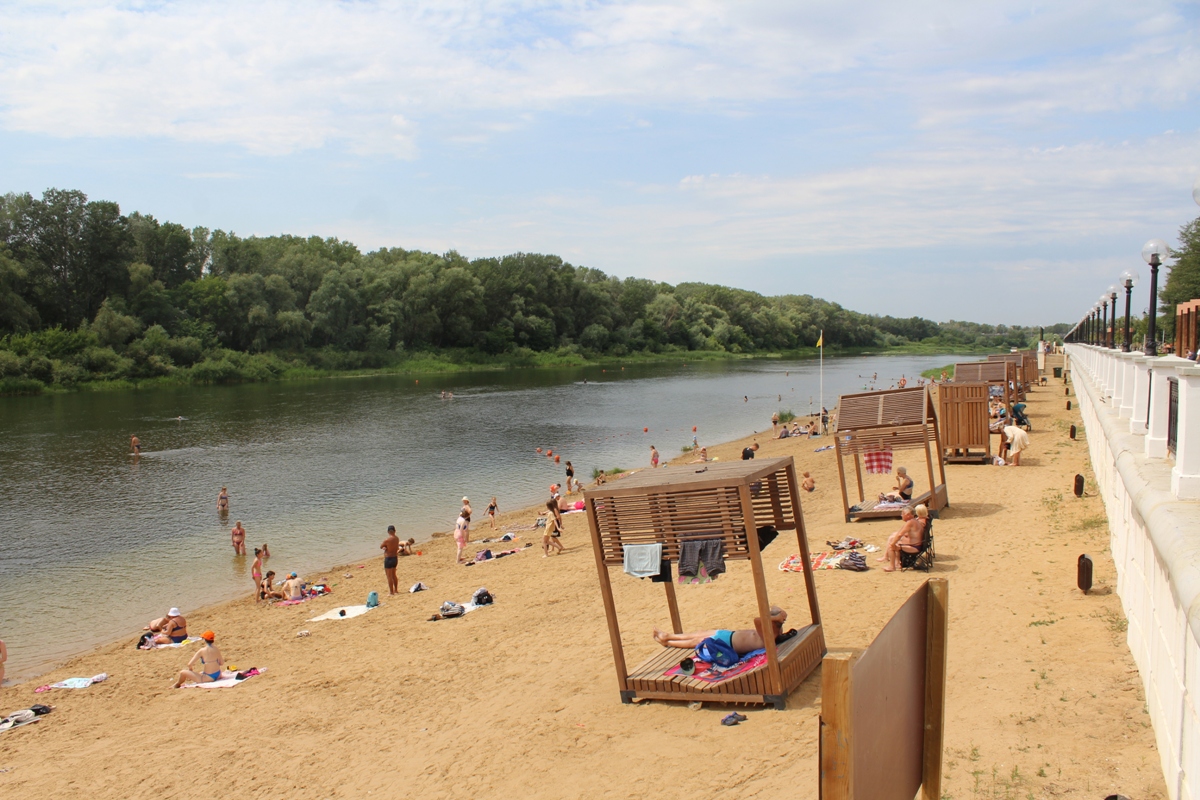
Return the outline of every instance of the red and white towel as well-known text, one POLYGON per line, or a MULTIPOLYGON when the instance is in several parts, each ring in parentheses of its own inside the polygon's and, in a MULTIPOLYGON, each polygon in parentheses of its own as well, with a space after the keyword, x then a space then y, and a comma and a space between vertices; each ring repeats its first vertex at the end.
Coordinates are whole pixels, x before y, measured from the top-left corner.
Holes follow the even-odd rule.
POLYGON ((863 458, 867 474, 889 474, 892 470, 893 452, 888 450, 863 453, 863 458))

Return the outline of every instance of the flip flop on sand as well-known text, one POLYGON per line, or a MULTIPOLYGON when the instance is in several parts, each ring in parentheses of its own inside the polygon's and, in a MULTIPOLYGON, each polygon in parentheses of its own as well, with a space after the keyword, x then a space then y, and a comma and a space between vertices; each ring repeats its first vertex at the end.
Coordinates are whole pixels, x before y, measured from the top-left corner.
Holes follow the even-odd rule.
POLYGON ((739 723, 748 719, 749 718, 736 712, 732 712, 721 720, 721 725, 730 726, 738 725, 739 723))

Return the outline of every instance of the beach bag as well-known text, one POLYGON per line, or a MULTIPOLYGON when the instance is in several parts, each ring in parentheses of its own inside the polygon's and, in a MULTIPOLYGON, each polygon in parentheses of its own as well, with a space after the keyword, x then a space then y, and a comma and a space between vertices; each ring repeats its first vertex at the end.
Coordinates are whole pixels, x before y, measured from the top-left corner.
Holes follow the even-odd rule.
POLYGON ((459 604, 451 601, 447 601, 442 604, 440 612, 442 618, 459 617, 465 614, 465 608, 459 604))
POLYGON ((143 633, 135 646, 138 649, 148 648, 150 640, 156 635, 151 630, 143 633))
POLYGON ((377 591, 371 591, 368 595, 366 601, 366 606, 369 608, 373 608, 379 606, 379 599, 377 591))
POLYGON ((710 637, 703 640, 695 649, 696 657, 700 660, 719 667, 730 667, 739 662, 741 658, 732 647, 714 638, 710 637))
POLYGON ((477 606, 491 605, 494 601, 494 598, 485 587, 481 587, 472 595, 472 603, 477 606))

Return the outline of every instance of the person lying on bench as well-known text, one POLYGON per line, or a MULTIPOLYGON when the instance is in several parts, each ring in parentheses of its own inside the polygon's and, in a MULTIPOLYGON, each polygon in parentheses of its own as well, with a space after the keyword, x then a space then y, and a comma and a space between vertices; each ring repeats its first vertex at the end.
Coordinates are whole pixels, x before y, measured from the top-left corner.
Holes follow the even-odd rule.
MULTIPOLYGON (((668 633, 655 628, 653 634, 654 640, 665 647, 685 649, 694 649, 707 638, 714 638, 730 646, 740 655, 764 648, 765 644, 761 633, 756 629, 742 630, 711 630, 686 633, 668 633)), ((782 634, 782 627, 787 618, 787 612, 777 606, 770 606, 772 631, 776 639, 782 634)))

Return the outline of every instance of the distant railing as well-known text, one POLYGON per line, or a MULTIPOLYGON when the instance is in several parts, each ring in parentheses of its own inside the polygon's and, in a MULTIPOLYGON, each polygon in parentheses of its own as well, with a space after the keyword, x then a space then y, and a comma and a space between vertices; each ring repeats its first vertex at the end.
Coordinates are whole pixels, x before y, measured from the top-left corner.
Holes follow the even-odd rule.
POLYGON ((1179 384, 1176 378, 1168 378, 1167 430, 1166 435, 1168 453, 1174 456, 1177 450, 1179 419, 1179 384))
POLYGON ((1178 303, 1176 307, 1175 340, 1175 354, 1185 357, 1189 354, 1195 354, 1200 343, 1200 299, 1195 299, 1190 301, 1178 303))

